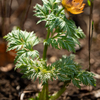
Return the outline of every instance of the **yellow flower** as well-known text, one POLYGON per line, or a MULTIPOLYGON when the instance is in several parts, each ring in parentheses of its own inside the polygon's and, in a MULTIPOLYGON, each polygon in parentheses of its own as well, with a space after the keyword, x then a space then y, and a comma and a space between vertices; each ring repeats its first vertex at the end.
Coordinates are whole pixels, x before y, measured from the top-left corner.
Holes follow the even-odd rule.
POLYGON ((84 11, 82 11, 85 5, 83 2, 83 0, 62 0, 62 4, 64 8, 65 6, 65 11, 67 11, 73 14, 79 14, 83 12, 84 11), (83 4, 82 5, 82 3, 83 3, 83 4))

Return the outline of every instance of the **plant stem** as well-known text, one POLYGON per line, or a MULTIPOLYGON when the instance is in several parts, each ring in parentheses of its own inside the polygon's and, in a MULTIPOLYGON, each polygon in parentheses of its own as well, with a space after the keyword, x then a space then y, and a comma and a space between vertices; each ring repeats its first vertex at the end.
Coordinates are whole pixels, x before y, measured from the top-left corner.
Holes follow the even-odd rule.
POLYGON ((70 82, 71 81, 66 81, 65 83, 64 81, 64 86, 56 93, 52 96, 51 97, 49 100, 55 100, 61 96, 61 94, 65 92, 66 88, 66 86, 68 86, 70 82))
MULTIPOLYGON (((43 86, 42 92, 40 94, 39 100, 48 100, 48 80, 43 86)), ((49 45, 45 43, 44 46, 43 56, 43 60, 47 59, 46 58, 47 50, 48 46, 49 45)), ((50 30, 48 28, 48 33, 46 39, 47 40, 49 38, 50 34, 50 30)))
MULTIPOLYGON (((91 70, 90 59, 91 49, 91 45, 92 41, 91 43, 92 39, 91 41, 92 37, 91 38, 92 34, 90 37, 91 27, 92 16, 93 8, 93 0, 91 0, 90 12, 89 21, 89 72, 91 70)), ((92 28, 92 32, 93 34, 93 30, 92 28)))
MULTIPOLYGON (((48 46, 49 45, 45 43, 44 46, 43 56, 43 60, 47 59, 46 58, 47 50, 48 46)), ((50 30, 48 28, 48 33, 46 39, 47 41, 50 35, 50 30)))
POLYGON ((55 15, 58 16, 61 12, 62 10, 63 12, 64 8, 63 6, 58 13, 55 15))
POLYGON ((43 88, 40 94, 39 99, 40 100, 48 100, 47 87, 48 85, 47 84, 49 83, 45 84, 44 83, 43 88))
POLYGON ((92 40, 93 36, 93 32, 94 26, 93 27, 94 23, 92 20, 92 28, 91 39, 90 44, 91 42, 90 47, 91 50, 92 40))

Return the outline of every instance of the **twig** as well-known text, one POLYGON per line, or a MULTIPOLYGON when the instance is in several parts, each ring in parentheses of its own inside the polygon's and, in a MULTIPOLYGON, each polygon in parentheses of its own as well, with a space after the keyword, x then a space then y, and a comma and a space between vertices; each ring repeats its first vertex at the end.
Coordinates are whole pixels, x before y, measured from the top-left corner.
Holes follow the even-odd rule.
POLYGON ((25 17, 22 24, 22 30, 24 26, 24 24, 28 16, 29 11, 32 1, 33 0, 30 0, 29 3, 26 13, 25 17))
POLYGON ((88 69, 90 72, 91 68, 90 62, 90 58, 91 54, 90 56, 91 52, 91 46, 93 33, 93 28, 92 31, 92 35, 90 35, 91 31, 91 26, 92 18, 93 6, 93 1, 91 0, 90 12, 89 21, 89 69, 88 69))
POLYGON ((92 20, 92 30, 90 43, 90 50, 91 48, 93 35, 94 23, 92 20))
POLYGON ((12 9, 11 10, 12 1, 14 0, 11 0, 10 3, 9 15, 9 24, 10 22, 11 11, 12 9))
POLYGON ((29 93, 34 91, 23 91, 19 94, 20 96, 20 100, 24 100, 25 93, 29 93))
POLYGON ((5 27, 5 23, 6 13, 6 2, 8 1, 4 0, 3 2, 3 6, 1 7, 3 7, 2 11, 3 9, 2 16, 3 20, 2 21, 2 38, 5 34, 5 30, 6 31, 5 27))
POLYGON ((13 22, 17 19, 18 15, 19 17, 25 9, 26 5, 27 7, 28 0, 25 0, 18 8, 10 17, 10 21, 13 22))
MULTIPOLYGON (((0 0, 0 12, 1 20, 0 25, 1 23, 0 28, 1 32, 2 30, 2 25, 1 27, 2 23, 2 1, 0 0)), ((2 36, 2 32, 0 35, 1 36, 2 36)))
POLYGON ((0 0, 0 15, 2 18, 2 1, 0 0))
POLYGON ((17 0, 18 5, 20 5, 19 1, 17 0))

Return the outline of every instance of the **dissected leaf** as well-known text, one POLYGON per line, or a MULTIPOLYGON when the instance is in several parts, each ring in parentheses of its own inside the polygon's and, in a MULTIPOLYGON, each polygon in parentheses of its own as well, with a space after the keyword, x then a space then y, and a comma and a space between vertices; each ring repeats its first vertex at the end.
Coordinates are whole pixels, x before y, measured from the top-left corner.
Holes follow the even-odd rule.
POLYGON ((73 56, 71 55, 69 56, 64 56, 60 59, 51 65, 51 66, 55 68, 54 72, 55 74, 53 75, 57 75, 55 76, 59 78, 58 79, 62 81, 72 80, 73 84, 79 88, 80 88, 80 84, 82 83, 86 85, 90 85, 89 84, 93 86, 95 86, 96 85, 95 80, 93 77, 93 74, 89 72, 85 71, 82 71, 80 65, 76 64, 73 60, 73 56))
POLYGON ((72 20, 68 20, 65 16, 65 14, 63 9, 60 5, 59 7, 60 0, 42 0, 43 2, 43 6, 42 6, 38 4, 35 7, 35 16, 39 17, 41 19, 36 23, 39 23, 43 21, 46 21, 46 25, 45 26, 49 29, 50 29, 51 34, 52 32, 52 37, 47 40, 46 42, 49 46, 51 43, 51 46, 57 49, 62 49, 60 48, 67 49, 68 51, 72 51, 75 52, 75 47, 77 43, 79 45, 80 43, 78 41, 79 38, 84 38, 85 36, 83 32, 80 28, 77 28, 75 24, 72 20))

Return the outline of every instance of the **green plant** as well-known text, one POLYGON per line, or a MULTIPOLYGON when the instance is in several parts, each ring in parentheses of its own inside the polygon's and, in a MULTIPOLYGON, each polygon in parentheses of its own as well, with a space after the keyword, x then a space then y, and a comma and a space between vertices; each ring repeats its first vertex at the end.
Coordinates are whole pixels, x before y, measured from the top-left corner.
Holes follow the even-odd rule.
POLYGON ((62 58, 55 62, 50 65, 47 65, 47 61, 46 56, 47 50, 50 45, 54 48, 59 49, 66 49, 69 51, 75 52, 75 48, 76 44, 80 44, 78 40, 78 39, 86 37, 80 27, 77 28, 75 24, 72 20, 68 20, 65 15, 64 10, 64 9, 60 4, 60 0, 42 0, 43 2, 43 6, 36 4, 35 9, 35 16, 39 17, 40 19, 37 23, 44 21, 46 22, 45 25, 47 32, 46 36, 47 35, 46 39, 43 41, 37 37, 36 36, 34 32, 28 32, 20 30, 21 29, 13 30, 8 34, 4 37, 8 42, 8 47, 7 51, 9 51, 15 49, 17 53, 15 59, 16 68, 20 68, 21 70, 20 72, 24 74, 23 76, 24 78, 28 78, 35 81, 38 77, 39 78, 39 82, 42 83, 43 87, 42 91, 40 92, 38 97, 37 97, 32 100, 55 100, 60 97, 60 96, 66 89, 66 85, 67 87, 72 80, 72 82, 73 84, 79 88, 81 87, 80 84, 81 83, 87 85, 91 84, 90 85, 94 86, 96 85, 95 80, 92 73, 84 70, 81 70, 81 66, 75 62, 74 61, 74 57, 73 55, 67 56, 66 55, 62 56, 62 58), (55 80, 57 79, 64 82, 64 86, 56 93, 50 96, 49 97, 48 84, 48 80, 52 80, 52 82, 55 78, 55 80), (39 57, 39 53, 38 51, 33 49, 33 45, 34 46, 41 42, 43 42, 44 46, 43 57, 41 58, 39 57))

